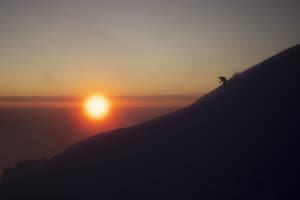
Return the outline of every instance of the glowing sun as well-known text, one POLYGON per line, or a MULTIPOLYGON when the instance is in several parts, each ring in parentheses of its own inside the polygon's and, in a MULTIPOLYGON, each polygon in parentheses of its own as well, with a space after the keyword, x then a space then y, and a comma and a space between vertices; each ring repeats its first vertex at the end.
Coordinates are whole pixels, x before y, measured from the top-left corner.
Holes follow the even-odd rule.
POLYGON ((105 117, 109 111, 110 107, 109 101, 104 96, 96 95, 91 95, 93 96, 89 96, 84 103, 84 109, 86 113, 90 118, 95 119, 100 119, 105 117))

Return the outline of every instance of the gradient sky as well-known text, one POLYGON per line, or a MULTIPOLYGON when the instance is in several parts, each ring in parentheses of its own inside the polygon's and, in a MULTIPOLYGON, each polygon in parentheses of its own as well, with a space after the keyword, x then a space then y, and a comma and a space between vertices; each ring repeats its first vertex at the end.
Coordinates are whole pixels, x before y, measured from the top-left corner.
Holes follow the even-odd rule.
POLYGON ((85 95, 92 92, 101 92, 108 95, 142 95, 165 94, 193 94, 204 93, 218 85, 217 76, 222 75, 230 76, 251 66, 276 53, 300 42, 300 1, 294 0, 254 0, 250 1, 236 0, 219 1, 211 0, 108 0, 104 1, 80 0, 0 0, 0 96, 85 95))

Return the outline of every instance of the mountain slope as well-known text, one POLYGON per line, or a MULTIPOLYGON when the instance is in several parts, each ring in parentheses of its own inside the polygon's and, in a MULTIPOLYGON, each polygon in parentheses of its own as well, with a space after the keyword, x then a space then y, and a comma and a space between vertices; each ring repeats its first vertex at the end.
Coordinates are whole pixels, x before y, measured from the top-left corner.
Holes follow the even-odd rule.
POLYGON ((18 180, 7 181, 2 187, 7 193, 17 191, 19 195, 31 195, 41 193, 55 195, 77 195, 87 193, 101 196, 103 192, 164 192, 168 193, 183 192, 197 192, 202 199, 286 199, 286 193, 296 195, 292 189, 297 183, 299 160, 298 156, 300 139, 299 135, 299 90, 298 69, 300 65, 300 45, 297 45, 251 68, 228 81, 225 87, 221 87, 216 89, 190 106, 176 112, 133 127, 116 130, 96 136, 70 147, 67 151, 54 157, 38 170, 34 171, 32 175, 18 180))

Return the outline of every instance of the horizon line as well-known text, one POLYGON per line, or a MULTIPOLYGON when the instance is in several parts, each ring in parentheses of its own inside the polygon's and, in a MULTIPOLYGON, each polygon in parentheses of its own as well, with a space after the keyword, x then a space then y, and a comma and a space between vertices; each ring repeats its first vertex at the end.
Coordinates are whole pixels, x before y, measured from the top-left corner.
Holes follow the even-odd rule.
MULTIPOLYGON (((72 101, 81 100, 87 97, 89 95, 35 95, 37 96, 33 95, 28 96, 18 95, 14 96, 14 95, 7 95, 3 96, 0 96, 0 101, 3 102, 18 102, 39 101, 72 101)), ((139 100, 150 101, 171 100, 188 100, 198 98, 204 95, 205 94, 165 94, 167 95, 160 94, 157 94, 153 95, 107 95, 106 97, 117 100, 139 100)))

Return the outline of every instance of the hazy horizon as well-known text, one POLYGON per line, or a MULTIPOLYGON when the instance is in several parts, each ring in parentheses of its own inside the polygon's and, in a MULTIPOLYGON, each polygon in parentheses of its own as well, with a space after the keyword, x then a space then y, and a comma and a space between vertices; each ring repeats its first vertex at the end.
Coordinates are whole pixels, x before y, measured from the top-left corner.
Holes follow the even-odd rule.
MULTIPOLYGON (((107 96, 113 108, 132 107, 181 107, 186 106, 190 104, 202 96, 203 94, 193 95, 157 95, 123 96, 107 96)), ((81 107, 84 102, 90 95, 82 96, 65 95, 63 96, 0 96, 0 108, 11 107, 9 108, 36 107, 81 107)))
POLYGON ((0 176, 5 168, 14 167, 17 161, 39 159, 43 157, 49 158, 65 150, 71 145, 87 138, 110 130, 132 126, 165 114, 172 112, 182 107, 162 107, 164 106, 156 107, 147 106, 143 107, 112 107, 107 118, 100 120, 89 120, 81 107, 53 107, 49 106, 39 107, 0 107, 0 168, 0 176))
POLYGON ((85 95, 33 96, 0 96, 0 158, 0 176, 5 168, 13 167, 17 161, 39 159, 44 157, 49 158, 65 150, 71 145, 84 139, 110 130, 131 126, 174 111, 191 104, 203 95, 176 95, 150 95, 128 96, 107 96, 111 104, 111 108, 106 118, 99 120, 92 120, 88 118, 84 112, 83 103, 89 97, 85 95))

